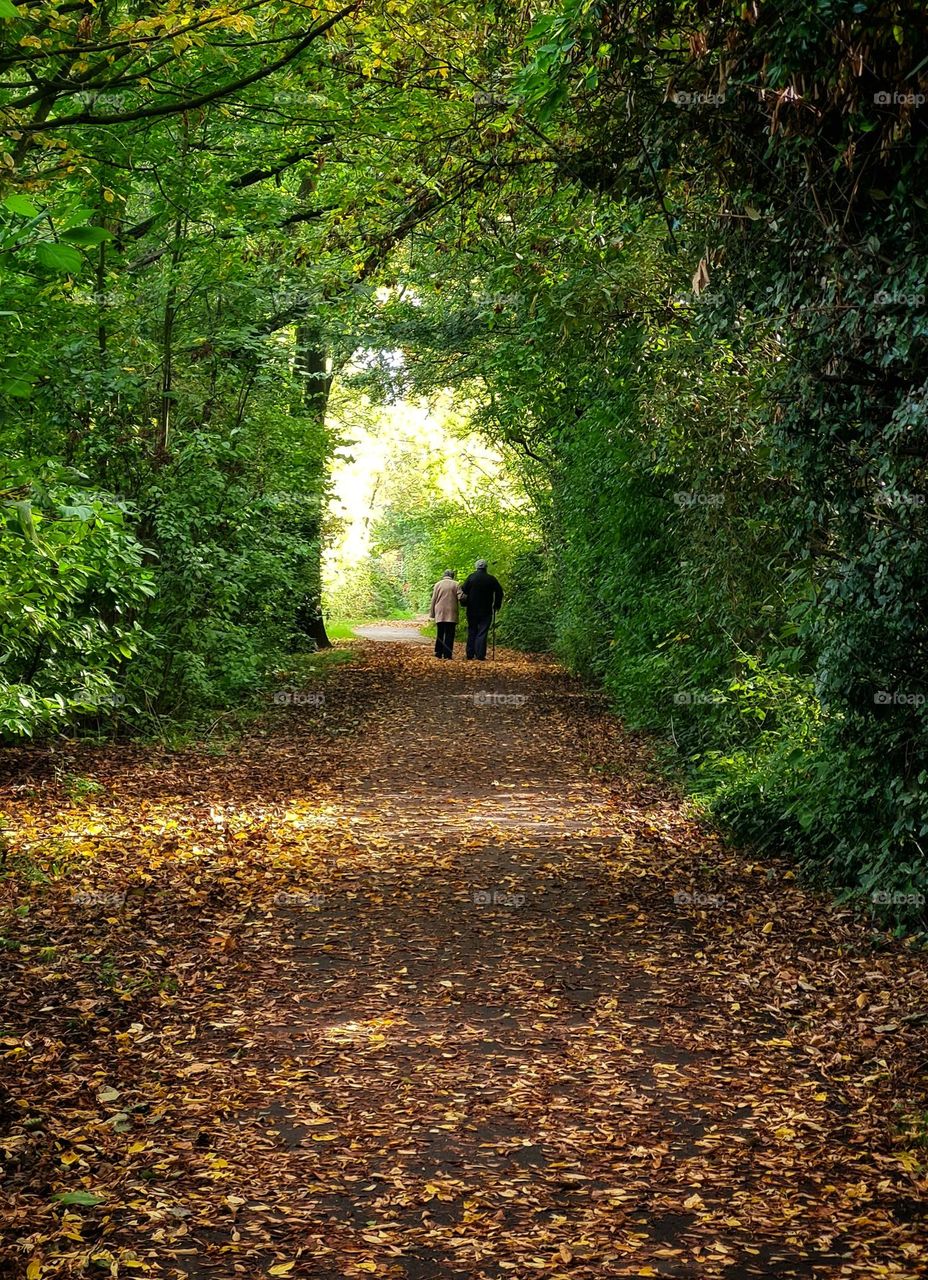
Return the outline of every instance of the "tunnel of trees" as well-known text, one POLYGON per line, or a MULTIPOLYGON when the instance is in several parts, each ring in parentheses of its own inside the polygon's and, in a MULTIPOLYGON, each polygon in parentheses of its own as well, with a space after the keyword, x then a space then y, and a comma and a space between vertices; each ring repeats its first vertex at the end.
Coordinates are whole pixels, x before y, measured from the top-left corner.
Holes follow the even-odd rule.
MULTIPOLYGON (((868 0, 656 0, 643 3, 363 0, 341 6, 276 0, 65 0, 41 5, 0 0, 0 96, 6 135, 0 170, 0 410, 0 733, 11 744, 117 721, 121 733, 248 698, 282 654, 326 642, 319 582, 334 435, 326 413, 332 384, 355 386, 374 401, 454 394, 469 406, 471 428, 499 449, 532 511, 518 531, 497 529, 511 599, 506 643, 553 652, 604 689, 625 721, 662 739, 700 802, 747 841, 792 850, 812 874, 855 895, 891 885, 901 924, 926 883, 928 816, 926 453, 928 221, 925 188, 928 50, 922 5, 868 0)), ((417 526, 427 550, 445 522, 417 526)), ((452 546, 423 556, 430 571, 452 546)))

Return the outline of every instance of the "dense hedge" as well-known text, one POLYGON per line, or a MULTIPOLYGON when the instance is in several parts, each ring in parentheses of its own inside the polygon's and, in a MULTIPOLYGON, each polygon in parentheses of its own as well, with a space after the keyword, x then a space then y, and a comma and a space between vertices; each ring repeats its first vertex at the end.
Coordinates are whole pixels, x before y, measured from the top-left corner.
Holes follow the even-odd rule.
POLYGON ((926 453, 928 218, 919 176, 925 161, 928 48, 915 6, 832 2, 811 6, 602 5, 565 0, 538 22, 530 64, 517 76, 500 136, 526 118, 553 181, 540 199, 536 167, 513 168, 483 216, 482 235, 421 247, 412 267, 425 305, 394 308, 393 331, 411 354, 414 381, 453 380, 482 388, 483 429, 510 447, 536 500, 548 555, 546 596, 556 648, 576 668, 603 682, 628 722, 657 730, 679 752, 701 801, 740 833, 765 846, 793 849, 810 873, 895 914, 905 927, 923 918, 928 885, 928 713, 926 707, 928 532, 926 453))

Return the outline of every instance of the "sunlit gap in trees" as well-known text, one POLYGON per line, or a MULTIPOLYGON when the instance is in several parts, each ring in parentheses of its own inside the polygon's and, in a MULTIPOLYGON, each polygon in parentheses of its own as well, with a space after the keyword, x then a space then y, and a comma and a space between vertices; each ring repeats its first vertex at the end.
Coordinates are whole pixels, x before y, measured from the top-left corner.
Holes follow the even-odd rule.
MULTIPOLYGON (((493 556, 498 511, 520 511, 526 502, 507 472, 503 456, 472 429, 470 403, 446 390, 430 398, 381 398, 350 385, 350 379, 339 384, 333 393, 327 424, 337 442, 332 463, 327 545, 322 566, 326 611, 333 616, 352 617, 421 609, 423 594, 445 567, 468 573, 475 555, 493 556), (465 545, 452 545, 441 533, 463 524, 469 528, 465 545)), ((400 368, 401 354, 386 352, 366 357, 366 364, 400 368)))

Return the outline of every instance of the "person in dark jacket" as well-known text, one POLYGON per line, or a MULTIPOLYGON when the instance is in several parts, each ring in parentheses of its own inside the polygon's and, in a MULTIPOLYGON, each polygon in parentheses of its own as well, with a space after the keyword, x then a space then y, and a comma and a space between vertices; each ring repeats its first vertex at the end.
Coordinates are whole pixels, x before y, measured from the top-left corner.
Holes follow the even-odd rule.
POLYGON ((500 609, 504 596, 503 590, 497 579, 488 572, 486 559, 478 559, 474 570, 461 586, 466 607, 468 626, 466 649, 466 658, 471 659, 485 660, 486 656, 488 633, 495 614, 500 609))

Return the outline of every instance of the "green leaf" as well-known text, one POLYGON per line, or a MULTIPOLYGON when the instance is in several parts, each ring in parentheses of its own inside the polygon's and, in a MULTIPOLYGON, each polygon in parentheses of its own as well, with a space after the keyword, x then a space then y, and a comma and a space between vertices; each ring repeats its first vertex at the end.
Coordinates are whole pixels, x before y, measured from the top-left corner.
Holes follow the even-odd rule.
POLYGON ((0 0, 0 20, 21 18, 23 16, 16 7, 10 0, 0 0))
POLYGON ((16 513, 20 530, 25 538, 34 543, 38 543, 32 512, 32 504, 27 500, 21 500, 9 504, 16 513))
POLYGON ((62 239, 75 244, 93 246, 114 238, 113 233, 103 227, 93 226, 86 227, 75 227, 62 232, 62 239))
POLYGON ((78 272, 83 264, 84 259, 80 253, 69 245, 48 242, 36 246, 36 257, 40 264, 50 270, 72 274, 78 272))
MULTIPOLYGON (((40 211, 23 195, 14 193, 3 199, 3 206, 11 212, 23 216, 32 218, 40 216, 40 211)), ((2 16, 2 10, 0 10, 0 16, 2 16)), ((0 5, 4 1, 0 0, 0 5)))
POLYGON ((95 1206, 103 1202, 103 1197, 99 1197, 89 1192, 83 1191, 73 1191, 75 1192, 58 1193, 52 1199, 63 1205, 95 1206))
POLYGON ((20 398, 28 398, 32 393, 37 375, 33 373, 10 373, 0 379, 0 394, 20 398))

